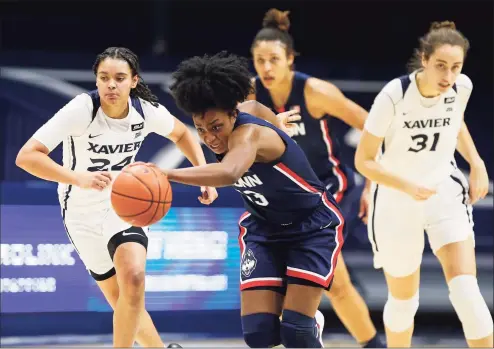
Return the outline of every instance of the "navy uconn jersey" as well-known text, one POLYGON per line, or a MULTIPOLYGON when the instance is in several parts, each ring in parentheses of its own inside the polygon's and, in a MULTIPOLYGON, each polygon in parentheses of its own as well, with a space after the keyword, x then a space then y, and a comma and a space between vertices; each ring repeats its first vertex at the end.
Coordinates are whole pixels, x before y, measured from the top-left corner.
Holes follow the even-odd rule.
MULTIPOLYGON (((241 193, 247 211, 258 218, 277 225, 290 225, 307 217, 318 207, 322 204, 322 196, 325 190, 323 183, 319 180, 308 162, 302 149, 286 134, 271 124, 263 120, 246 113, 239 113, 233 129, 245 124, 254 124, 268 127, 276 131, 286 145, 285 153, 278 159, 269 163, 254 163, 250 168, 234 185, 234 189, 241 193)), ((217 154, 217 158, 221 160, 222 156, 217 154)))
MULTIPOLYGON (((258 76, 255 81, 256 100, 261 103, 269 107, 276 113, 283 112, 289 110, 298 109, 302 118, 298 123, 297 121, 293 138, 302 149, 319 179, 326 184, 330 183, 332 186, 330 190, 333 194, 337 193, 342 193, 354 184, 352 170, 341 165, 339 158, 339 145, 336 139, 332 135, 330 122, 332 118, 327 115, 318 120, 312 117, 308 110, 304 95, 304 91, 305 85, 310 76, 300 72, 294 72, 292 87, 289 97, 286 104, 283 108, 277 109, 274 105, 269 92, 262 84, 258 76)), ((342 198, 336 195, 338 201, 342 198)))

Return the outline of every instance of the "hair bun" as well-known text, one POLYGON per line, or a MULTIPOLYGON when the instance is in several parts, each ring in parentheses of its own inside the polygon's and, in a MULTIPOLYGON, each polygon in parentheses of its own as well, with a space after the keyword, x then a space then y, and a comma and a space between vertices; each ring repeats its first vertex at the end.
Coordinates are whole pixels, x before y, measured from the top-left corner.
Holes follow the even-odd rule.
POLYGON ((430 31, 437 30, 444 28, 447 29, 451 29, 455 30, 456 28, 456 26, 454 22, 450 21, 443 21, 441 22, 434 22, 431 24, 430 31))
POLYGON ((263 21, 263 28, 276 28, 282 31, 288 32, 290 25, 290 21, 288 17, 290 11, 283 11, 273 8, 268 11, 265 15, 263 21))

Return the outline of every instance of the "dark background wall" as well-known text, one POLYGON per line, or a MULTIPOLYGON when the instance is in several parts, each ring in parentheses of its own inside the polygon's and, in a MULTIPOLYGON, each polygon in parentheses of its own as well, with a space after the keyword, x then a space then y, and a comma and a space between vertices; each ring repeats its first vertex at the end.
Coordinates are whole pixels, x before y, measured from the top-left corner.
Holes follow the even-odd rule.
POLYGON ((140 1, 9 1, 1 3, 2 50, 44 50, 95 54, 109 45, 121 45, 128 46, 142 55, 150 52, 156 38, 164 37, 168 41, 169 54, 173 56, 184 56, 214 52, 225 49, 248 56, 251 42, 267 9, 274 7, 291 11, 292 28, 291 32, 295 40, 296 49, 301 53, 301 59, 318 59, 356 65, 355 70, 366 69, 370 75, 373 69, 389 66, 402 67, 408 59, 417 43, 417 38, 428 30, 430 22, 437 20, 453 20, 461 31, 470 39, 472 49, 465 68, 477 84, 492 85, 493 39, 493 3, 488 1, 312 1, 195 1, 146 0, 140 1))

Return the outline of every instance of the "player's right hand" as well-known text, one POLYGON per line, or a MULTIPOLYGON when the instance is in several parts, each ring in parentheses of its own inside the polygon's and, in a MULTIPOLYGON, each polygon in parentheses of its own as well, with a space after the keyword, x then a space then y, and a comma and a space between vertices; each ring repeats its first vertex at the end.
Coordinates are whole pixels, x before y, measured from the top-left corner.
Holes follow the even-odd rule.
POLYGON ((105 172, 82 172, 77 174, 77 186, 84 189, 94 189, 100 191, 105 189, 111 185, 111 175, 109 172, 105 172))
POLYGON ((432 195, 436 194, 436 190, 412 184, 409 184, 406 189, 405 187, 405 192, 406 192, 416 200, 421 201, 429 199, 432 195))

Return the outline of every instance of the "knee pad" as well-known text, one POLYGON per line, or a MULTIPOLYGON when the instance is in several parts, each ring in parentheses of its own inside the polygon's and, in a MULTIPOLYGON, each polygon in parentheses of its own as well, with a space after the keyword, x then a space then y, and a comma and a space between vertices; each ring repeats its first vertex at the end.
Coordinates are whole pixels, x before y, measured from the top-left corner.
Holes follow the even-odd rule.
POLYGON ((464 332, 466 338, 470 340, 480 339, 488 336, 493 333, 493 321, 490 312, 480 291, 476 277, 472 275, 459 275, 450 280, 448 284, 449 290, 449 298, 462 324, 464 332))
POLYGON ((384 307, 383 316, 383 320, 386 327, 393 332, 404 332, 412 326, 414 322, 414 318, 419 306, 419 291, 411 298, 406 300, 401 300, 394 298, 389 292, 387 301, 384 307))
POLYGON ((266 348, 276 346, 281 344, 280 333, 280 321, 277 315, 269 313, 256 313, 254 314, 246 315, 241 317, 244 340, 247 345, 251 348, 266 348))
POLYGON ((321 348, 322 346, 319 336, 319 331, 317 327, 315 318, 312 318, 297 312, 289 310, 284 310, 283 313, 281 325, 281 343, 287 348, 321 348))

